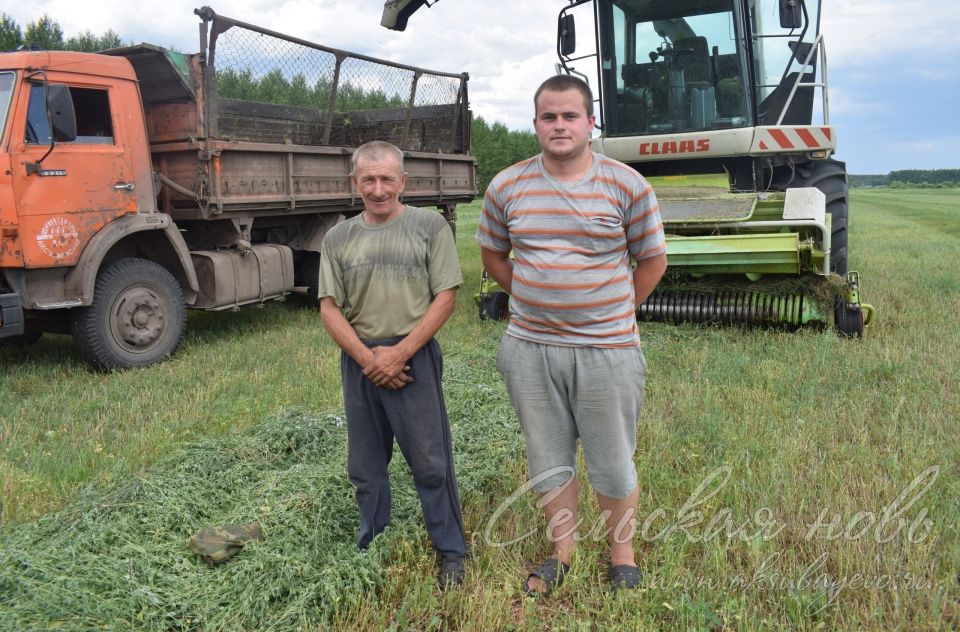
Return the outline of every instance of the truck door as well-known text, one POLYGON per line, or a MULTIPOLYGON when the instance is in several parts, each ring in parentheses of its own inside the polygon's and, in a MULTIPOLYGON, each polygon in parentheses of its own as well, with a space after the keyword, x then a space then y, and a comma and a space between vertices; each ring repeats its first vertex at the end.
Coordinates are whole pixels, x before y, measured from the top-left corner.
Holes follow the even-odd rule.
POLYGON ((50 133, 45 102, 45 85, 31 82, 21 96, 21 127, 12 129, 12 174, 15 197, 17 201, 25 268, 73 265, 85 244, 105 224, 122 215, 137 211, 137 200, 128 145, 124 136, 124 125, 131 117, 121 117, 111 103, 112 88, 70 84, 77 125, 77 138, 70 143, 59 143, 50 151, 50 133))

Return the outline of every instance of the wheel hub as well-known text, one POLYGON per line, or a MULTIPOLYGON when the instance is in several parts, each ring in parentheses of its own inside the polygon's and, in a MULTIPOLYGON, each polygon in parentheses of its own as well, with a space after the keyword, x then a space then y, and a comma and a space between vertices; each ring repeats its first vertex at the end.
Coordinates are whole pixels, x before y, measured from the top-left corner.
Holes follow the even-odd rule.
POLYGON ((166 324, 160 302, 155 294, 145 287, 132 287, 118 295, 113 313, 112 326, 115 339, 121 344, 131 350, 143 350, 155 344, 164 332, 166 324))

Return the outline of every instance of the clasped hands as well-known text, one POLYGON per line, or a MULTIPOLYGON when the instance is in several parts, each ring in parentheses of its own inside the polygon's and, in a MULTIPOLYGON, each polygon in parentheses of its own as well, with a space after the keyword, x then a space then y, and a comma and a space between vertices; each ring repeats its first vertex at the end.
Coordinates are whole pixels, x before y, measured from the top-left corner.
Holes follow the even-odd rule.
POLYGON ((369 348, 370 353, 362 371, 364 375, 376 385, 393 390, 399 389, 412 382, 413 378, 406 373, 411 368, 407 363, 408 357, 394 345, 392 346, 380 346, 369 348))

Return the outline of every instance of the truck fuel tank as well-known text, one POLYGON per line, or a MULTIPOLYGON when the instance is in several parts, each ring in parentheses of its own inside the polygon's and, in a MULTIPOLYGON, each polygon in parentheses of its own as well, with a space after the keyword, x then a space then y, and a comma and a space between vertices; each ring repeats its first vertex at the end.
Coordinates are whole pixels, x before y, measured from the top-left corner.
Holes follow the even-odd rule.
POLYGON ((288 246, 276 244, 257 244, 241 249, 206 251, 192 251, 191 256, 197 272, 199 295, 193 307, 210 310, 220 310, 282 297, 294 288, 294 267, 292 250, 288 246))

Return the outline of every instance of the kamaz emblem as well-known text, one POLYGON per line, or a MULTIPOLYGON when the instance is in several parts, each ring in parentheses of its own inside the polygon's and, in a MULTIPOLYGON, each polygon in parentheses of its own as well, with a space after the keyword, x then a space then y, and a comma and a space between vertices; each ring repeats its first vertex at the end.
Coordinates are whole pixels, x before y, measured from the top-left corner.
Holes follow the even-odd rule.
POLYGON ((52 170, 40 170, 38 174, 42 177, 51 176, 67 176, 67 171, 62 169, 56 169, 52 170))

